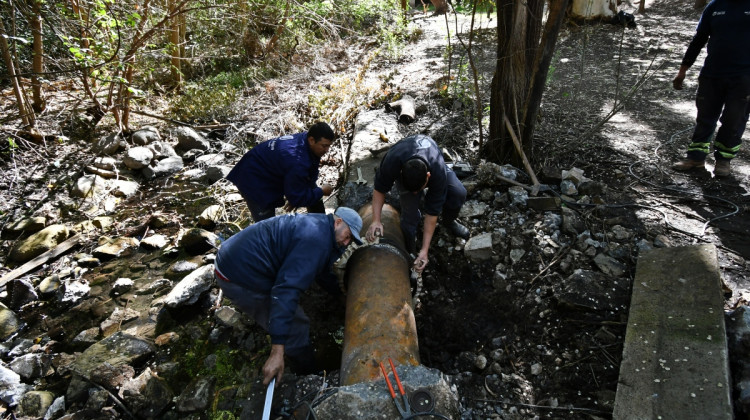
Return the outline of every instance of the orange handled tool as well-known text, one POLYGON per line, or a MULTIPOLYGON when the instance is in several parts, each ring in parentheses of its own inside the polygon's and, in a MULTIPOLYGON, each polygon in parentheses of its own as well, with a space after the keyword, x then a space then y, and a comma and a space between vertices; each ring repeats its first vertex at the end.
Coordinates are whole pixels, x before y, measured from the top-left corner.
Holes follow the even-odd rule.
POLYGON ((390 357, 389 362, 402 400, 404 404, 403 408, 398 401, 395 392, 382 362, 380 362, 380 368, 389 390, 391 396, 402 419, 411 418, 411 410, 408 399, 402 385, 395 367, 390 357))

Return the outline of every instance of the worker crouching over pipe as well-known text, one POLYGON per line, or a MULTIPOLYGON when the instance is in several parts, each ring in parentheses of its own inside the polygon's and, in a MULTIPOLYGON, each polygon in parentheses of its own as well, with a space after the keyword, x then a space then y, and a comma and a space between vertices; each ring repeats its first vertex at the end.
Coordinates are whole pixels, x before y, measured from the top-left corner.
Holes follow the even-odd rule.
MULTIPOLYGON (((408 256, 404 250, 404 238, 400 229, 399 214, 392 206, 384 205, 381 218, 384 227, 383 236, 379 243, 357 249, 348 260, 345 277, 347 295, 344 337, 340 375, 341 386, 377 380, 381 377, 379 362, 391 359, 397 364, 419 365, 419 352, 409 279, 410 273, 408 256)), ((372 221, 372 205, 366 205, 359 211, 365 231, 372 221)))

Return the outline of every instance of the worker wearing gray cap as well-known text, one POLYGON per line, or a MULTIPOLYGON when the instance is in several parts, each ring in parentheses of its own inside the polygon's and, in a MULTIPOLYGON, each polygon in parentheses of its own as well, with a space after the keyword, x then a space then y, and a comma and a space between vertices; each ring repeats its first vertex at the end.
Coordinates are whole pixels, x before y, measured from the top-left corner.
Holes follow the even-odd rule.
POLYGON ((268 384, 274 376, 279 384, 284 368, 284 355, 288 358, 293 370, 300 374, 315 372, 312 348, 309 341, 309 319, 298 304, 301 294, 311 286, 314 280, 327 290, 334 293, 341 293, 336 277, 331 272, 332 266, 352 241, 361 244, 360 232, 363 223, 357 212, 347 207, 340 207, 332 214, 294 214, 282 215, 253 224, 224 242, 217 253, 215 264, 215 274, 217 281, 225 296, 239 309, 255 319, 271 336, 271 352, 263 368, 264 384, 268 384))

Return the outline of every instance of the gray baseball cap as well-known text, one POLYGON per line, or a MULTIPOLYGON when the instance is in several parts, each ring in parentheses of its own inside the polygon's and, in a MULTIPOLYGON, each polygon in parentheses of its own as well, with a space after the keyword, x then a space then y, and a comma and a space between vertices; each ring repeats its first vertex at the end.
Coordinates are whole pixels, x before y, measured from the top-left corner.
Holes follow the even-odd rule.
POLYGON ((354 210, 350 208, 346 207, 339 207, 334 214, 342 219, 348 226, 352 234, 354 240, 357 244, 362 245, 362 241, 359 233, 362 228, 363 224, 362 220, 358 213, 354 210))

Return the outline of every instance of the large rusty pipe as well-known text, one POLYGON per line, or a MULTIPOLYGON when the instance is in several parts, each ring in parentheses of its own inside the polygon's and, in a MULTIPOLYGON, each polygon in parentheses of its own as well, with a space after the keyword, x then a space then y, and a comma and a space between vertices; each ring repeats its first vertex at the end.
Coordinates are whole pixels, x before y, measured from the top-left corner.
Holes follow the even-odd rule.
MULTIPOLYGON (((384 229, 380 244, 366 246, 355 251, 348 261, 346 271, 347 294, 345 324, 340 380, 341 386, 376 380, 381 377, 379 363, 390 358, 397 364, 419 365, 419 349, 409 281, 409 258, 404 249, 404 239, 401 231, 398 212, 389 205, 384 205, 381 217, 384 229)), ((365 231, 372 221, 372 206, 368 205, 359 210, 365 231)))

